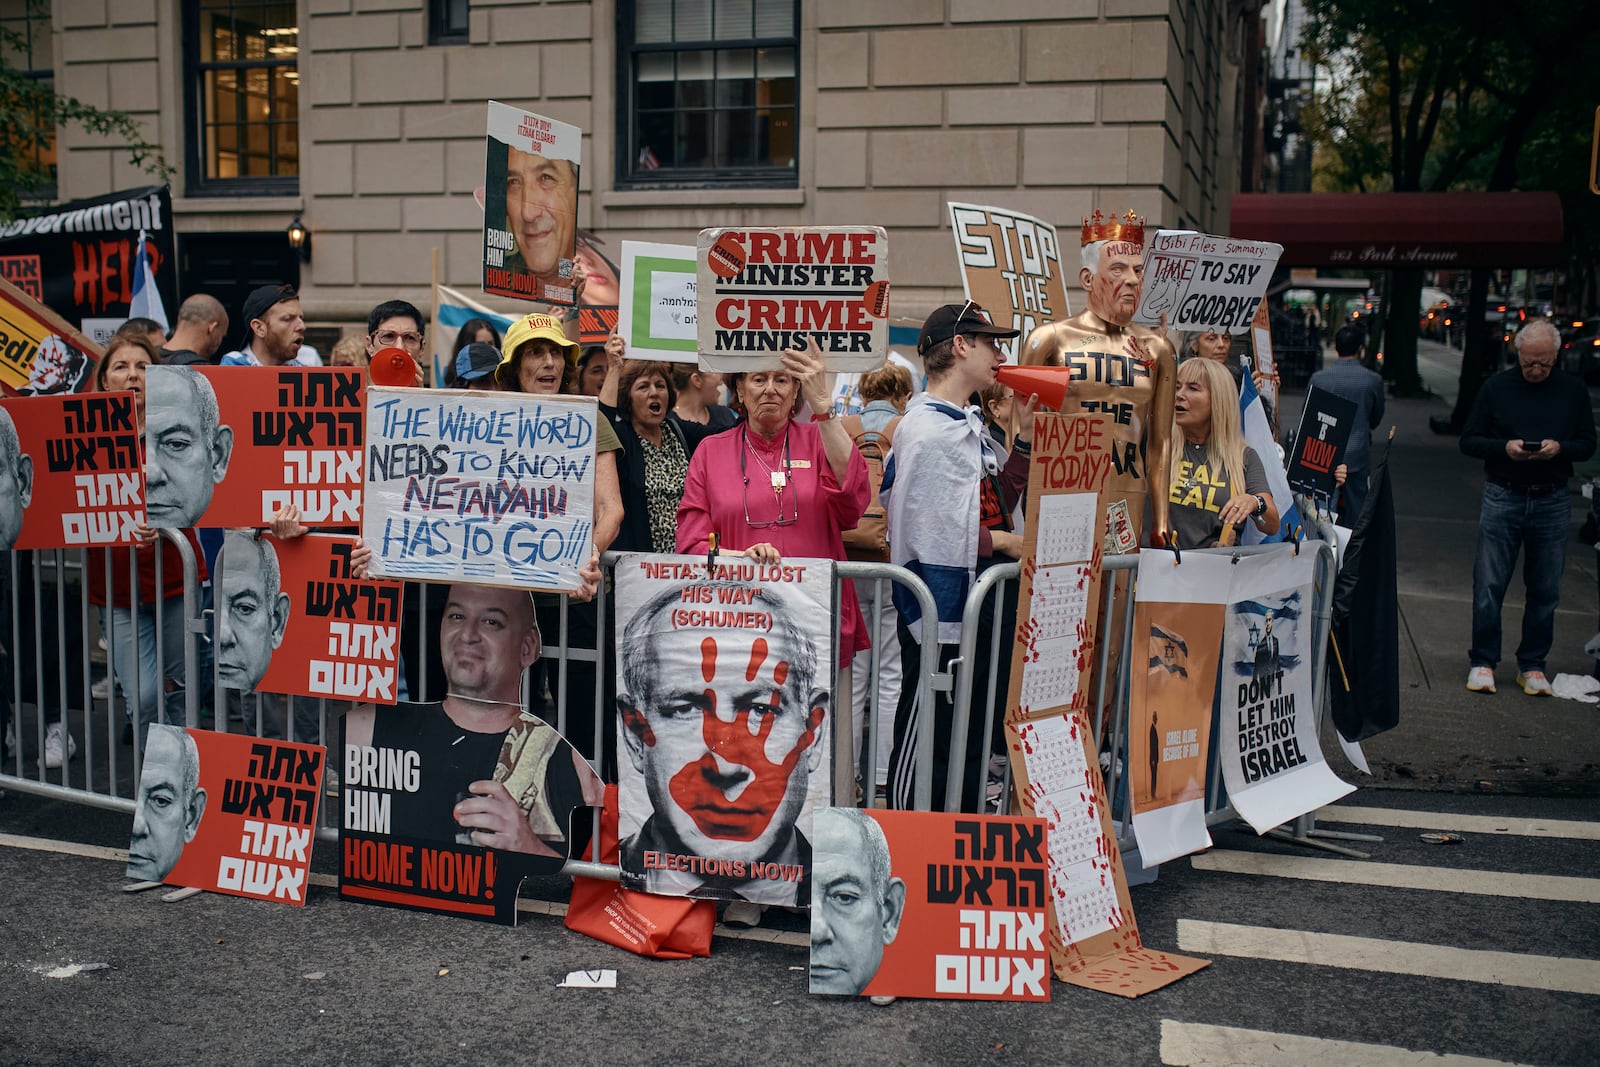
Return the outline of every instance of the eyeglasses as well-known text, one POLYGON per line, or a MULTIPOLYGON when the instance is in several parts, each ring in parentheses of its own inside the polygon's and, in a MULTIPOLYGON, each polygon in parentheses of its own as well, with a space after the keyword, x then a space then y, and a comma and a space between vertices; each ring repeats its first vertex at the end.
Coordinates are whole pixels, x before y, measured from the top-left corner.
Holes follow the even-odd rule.
POLYGON ((424 339, 422 334, 408 331, 402 332, 388 331, 374 335, 374 339, 380 347, 388 347, 401 346, 410 351, 415 352, 420 350, 424 339))

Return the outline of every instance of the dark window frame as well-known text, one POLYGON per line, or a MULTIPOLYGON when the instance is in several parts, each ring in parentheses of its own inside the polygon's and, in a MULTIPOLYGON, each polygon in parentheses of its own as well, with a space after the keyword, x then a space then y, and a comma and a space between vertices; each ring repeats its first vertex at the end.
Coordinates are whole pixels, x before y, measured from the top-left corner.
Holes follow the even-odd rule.
MULTIPOLYGON (((29 2, 25 5, 21 14, 0 19, 27 44, 28 68, 16 71, 33 82, 45 82, 49 91, 54 91, 55 76, 51 39, 55 33, 49 5, 29 2), (37 66, 42 59, 46 65, 37 66)), ((18 193, 24 201, 50 202, 57 199, 59 183, 59 144, 54 142, 60 130, 52 130, 52 148, 56 151, 55 177, 18 193)), ((44 149, 42 144, 39 149, 42 156, 44 149)))
MULTIPOLYGON (((617 44, 616 81, 617 116, 615 135, 615 189, 624 190, 716 188, 798 188, 801 153, 799 136, 801 115, 800 73, 802 66, 800 31, 800 0, 792 0, 791 36, 636 43, 635 36, 637 0, 617 0, 617 44), (757 50, 764 48, 790 48, 794 57, 794 164, 789 166, 665 167, 654 171, 638 168, 634 140, 637 112, 634 97, 635 57, 645 54, 671 54, 701 51, 757 50)), ((752 108, 719 108, 714 104, 709 108, 692 110, 756 110, 752 108)))
POLYGON ((428 40, 430 45, 442 45, 465 44, 470 42, 470 20, 471 0, 459 0, 462 19, 458 24, 452 24, 450 18, 452 0, 428 0, 428 40))
MULTIPOLYGON (((201 0, 183 0, 182 11, 186 194, 192 196, 216 197, 269 196, 293 196, 299 193, 298 164, 303 161, 297 150, 297 172, 293 175, 246 176, 229 178, 207 176, 205 171, 204 148, 206 135, 205 74, 220 70, 298 70, 298 55, 279 59, 202 61, 200 33, 201 0)), ((271 91, 272 79, 269 72, 268 90, 269 112, 269 157, 276 161, 277 150, 271 115, 275 106, 271 91)), ((297 96, 296 112, 297 140, 303 115, 297 96)), ((240 138, 251 123, 236 122, 240 138)))

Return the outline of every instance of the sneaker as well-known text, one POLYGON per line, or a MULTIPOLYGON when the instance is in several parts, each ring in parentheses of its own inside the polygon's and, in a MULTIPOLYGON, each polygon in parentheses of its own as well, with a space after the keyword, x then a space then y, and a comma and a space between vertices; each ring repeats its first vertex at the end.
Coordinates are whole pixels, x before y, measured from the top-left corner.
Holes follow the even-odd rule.
POLYGON ((112 679, 109 675, 102 678, 91 687, 91 697, 97 701, 108 701, 111 695, 112 679))
POLYGON ((1542 671, 1533 670, 1519 673, 1516 678, 1516 682, 1526 695, 1547 697, 1553 695, 1552 686, 1542 671))
POLYGON ((62 767, 65 762, 75 757, 77 748, 75 740, 70 733, 64 733, 60 723, 50 725, 47 731, 44 749, 44 760, 46 769, 57 769, 62 767))
POLYGON ((723 923, 728 926, 734 926, 748 928, 754 928, 759 926, 763 910, 761 905, 748 901, 729 901, 725 909, 723 917, 723 923))
POLYGON ((872 1005, 879 1006, 885 1006, 893 1004, 897 999, 895 996, 881 995, 873 995, 868 999, 872 1005))
POLYGON ((1496 690, 1493 668, 1485 666, 1476 666, 1471 668, 1466 686, 1469 691, 1493 694, 1496 690))

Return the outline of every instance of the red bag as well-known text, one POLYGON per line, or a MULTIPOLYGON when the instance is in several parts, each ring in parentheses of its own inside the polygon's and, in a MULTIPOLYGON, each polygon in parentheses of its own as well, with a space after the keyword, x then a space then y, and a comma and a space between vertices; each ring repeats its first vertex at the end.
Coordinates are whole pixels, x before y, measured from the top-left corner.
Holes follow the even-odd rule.
MULTIPOLYGON (((710 899, 664 896, 627 889, 615 882, 575 876, 569 907, 564 921, 567 928, 643 956, 660 959, 684 959, 709 956, 712 932, 716 922, 716 903, 710 899)), ((619 863, 618 793, 616 784, 606 785, 600 832, 602 862, 619 863)))

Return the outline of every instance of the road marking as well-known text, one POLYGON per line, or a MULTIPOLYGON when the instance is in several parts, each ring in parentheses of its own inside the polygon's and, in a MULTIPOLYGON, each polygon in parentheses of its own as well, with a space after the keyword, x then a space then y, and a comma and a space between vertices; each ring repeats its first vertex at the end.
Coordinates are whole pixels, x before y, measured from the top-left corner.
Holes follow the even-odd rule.
POLYGON ((1165 1020, 1161 1022, 1161 1059, 1164 1064, 1191 1067, 1298 1067, 1311 1063, 1336 1063, 1348 1067, 1513 1067, 1505 1062, 1476 1057, 1408 1050, 1397 1047, 1165 1020))
POLYGON ((1281 961, 1339 968, 1431 977, 1591 995, 1600 994, 1600 962, 1583 959, 1458 948, 1419 943, 1181 919, 1177 922, 1180 951, 1281 961))
POLYGON ((1318 822, 1327 822, 1474 833, 1600 841, 1600 822, 1595 822, 1474 815, 1371 807, 1335 805, 1319 809, 1316 816, 1318 822))
POLYGON ((0 833, 0 846, 55 853, 86 858, 127 862, 129 851, 110 847, 0 833))
POLYGON ((1585 903, 1600 903, 1600 879, 1381 863, 1216 849, 1190 857, 1195 870, 1420 890, 1585 903))

